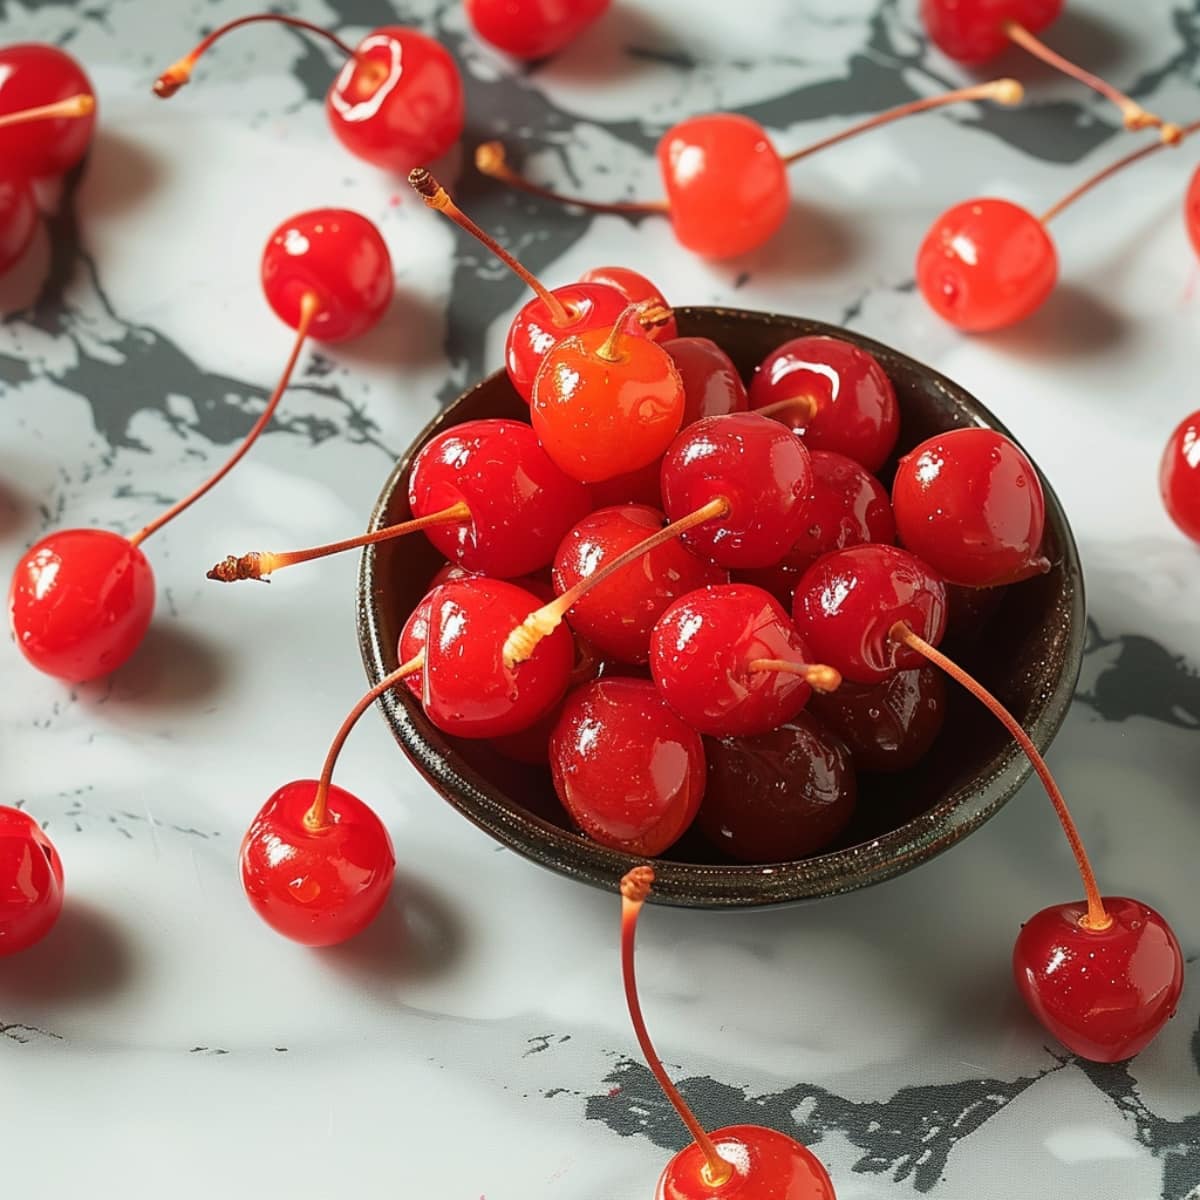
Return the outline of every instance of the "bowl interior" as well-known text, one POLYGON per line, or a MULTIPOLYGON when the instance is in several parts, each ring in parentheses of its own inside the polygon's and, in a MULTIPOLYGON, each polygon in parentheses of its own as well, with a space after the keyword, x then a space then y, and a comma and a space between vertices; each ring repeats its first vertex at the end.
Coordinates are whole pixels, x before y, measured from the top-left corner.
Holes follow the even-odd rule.
MULTIPOLYGON (((948 684, 946 725, 931 753, 913 770, 891 775, 860 774, 858 814, 839 842, 820 855, 787 863, 749 865, 724 862, 696 833, 689 833, 655 863, 658 901, 693 907, 737 907, 776 904, 837 894, 897 875, 951 846, 997 811, 1029 773, 1027 762, 996 721, 958 687, 948 684)), ((993 594, 953 651, 1011 710, 1040 748, 1046 748, 1065 715, 1078 676, 1084 632, 1082 583, 1075 545, 1057 498, 1046 484, 1047 520, 1045 550, 1054 565, 1049 573, 993 594)), ((552 789, 548 772, 505 760, 486 745, 448 737, 431 725, 408 690, 400 687, 383 698, 384 713, 398 741, 436 790, 470 819, 510 847, 544 866, 595 885, 611 888, 638 859, 600 846, 574 832, 552 789)), ((768 352, 786 340, 808 334, 826 334, 852 341, 875 354, 894 383, 903 417, 896 457, 931 435, 956 427, 978 425, 1008 431, 965 390, 903 354, 849 331, 799 318, 716 308, 677 309, 681 335, 710 337, 729 354, 746 380, 768 352)), ((442 560, 425 538, 416 536, 383 543, 364 552, 359 587, 359 635, 368 675, 373 684, 398 665, 397 641, 406 618, 424 594, 442 560)), ((451 425, 486 417, 528 418, 528 411, 501 370, 459 397, 426 428, 389 477, 372 518, 372 529, 406 519, 408 473, 415 453, 431 436, 451 425)), ((889 484, 895 459, 879 475, 889 484)))

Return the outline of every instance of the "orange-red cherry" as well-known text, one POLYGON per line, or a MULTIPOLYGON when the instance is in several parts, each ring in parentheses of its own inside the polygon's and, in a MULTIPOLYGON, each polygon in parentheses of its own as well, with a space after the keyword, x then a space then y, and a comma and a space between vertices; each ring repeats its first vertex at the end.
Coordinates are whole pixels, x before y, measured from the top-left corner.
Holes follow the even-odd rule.
MULTIPOLYGON (((55 103, 77 95, 95 96, 94 89, 79 63, 59 47, 35 43, 23 43, 0 47, 0 116, 55 103)), ((88 149, 95 124, 95 110, 85 116, 56 118, 16 124, 0 128, 0 162, 4 170, 28 179, 38 179, 62 174, 80 161, 88 149)))
POLYGON ((1004 29, 1005 21, 1014 21, 1032 33, 1037 33, 1057 19, 1063 8, 1064 0, 921 0, 920 16, 930 37, 947 56, 961 62, 974 64, 981 63, 1002 53, 1012 44, 1004 29))
POLYGON ((57 921, 63 905, 63 867, 56 849, 36 821, 26 812, 7 806, 0 806, 0 957, 26 949, 44 938, 57 921))
POLYGON ((1166 446, 1160 467, 1159 482, 1162 499, 1168 514, 1182 532, 1200 544, 1200 410, 1185 418, 1173 432, 1166 446))

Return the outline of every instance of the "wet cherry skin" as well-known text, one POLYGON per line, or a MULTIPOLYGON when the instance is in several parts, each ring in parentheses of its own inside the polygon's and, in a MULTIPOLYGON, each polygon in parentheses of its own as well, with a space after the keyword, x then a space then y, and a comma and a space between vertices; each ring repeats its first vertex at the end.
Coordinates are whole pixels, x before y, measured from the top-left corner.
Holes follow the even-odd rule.
POLYGON ((1003 199, 979 198, 959 204, 941 215, 929 230, 919 250, 916 265, 917 286, 934 312, 951 324, 969 332, 984 332, 1007 327, 1031 315, 1046 300, 1056 283, 1058 272, 1057 250, 1043 223, 1028 210, 1003 199))
POLYGON ((53 927, 61 912, 64 896, 62 863, 55 848, 36 821, 25 812, 8 806, 0 806, 0 957, 26 949, 41 940, 53 927))
POLYGON ((295 330, 300 323, 302 298, 310 291, 317 296, 320 308, 310 327, 311 337, 324 342, 337 342, 359 336, 377 323, 390 304, 394 289, 393 270, 389 252, 376 226, 366 218, 350 210, 326 208, 299 213, 281 224, 269 238, 261 261, 261 282, 268 301, 278 317, 295 330))
POLYGON ((37 227, 38 215, 36 204, 32 190, 24 177, 4 166, 0 166, 0 274, 4 273, 20 259, 32 240, 37 227))
POLYGON ((633 471, 587 485, 595 509, 625 504, 639 504, 662 509, 661 474, 661 458, 633 471))
POLYGON ((1185 198, 1185 224, 1192 245, 1197 255, 1200 255, 1200 166, 1192 175, 1185 198))
POLYGON ((921 0, 920 16, 930 37, 946 56, 965 63, 981 63, 1000 54, 1012 45, 1002 27, 1007 19, 1016 22, 1035 34, 1056 20, 1062 10, 1065 0, 921 0))
POLYGON ((950 583, 990 588, 1015 582, 1049 570, 1050 564, 1041 551, 1045 521, 1045 498, 1036 469, 1012 440, 996 431, 983 428, 959 428, 927 439, 900 460, 893 486, 892 501, 899 541, 950 583))
MULTIPOLYGON (((71 56, 55 46, 33 43, 0 46, 0 115, 54 103, 82 93, 94 96, 94 89, 82 68, 71 56)), ((81 160, 90 144, 96 118, 94 112, 86 116, 43 120, 13 125, 0 129, 0 162, 4 169, 30 179, 38 179, 62 174, 81 160)))
POLYGON ((307 946, 326 946, 340 943, 360 932, 374 919, 388 897, 394 877, 395 857, 390 837, 376 813, 355 796, 334 784, 329 787, 326 823, 314 831, 304 821, 316 795, 319 781, 309 779, 290 782, 275 792, 257 814, 243 839, 240 854, 241 879, 248 899, 259 916, 278 933, 307 946))
POLYGON ((663 348, 671 357, 683 382, 685 397, 683 426, 705 417, 723 415, 747 410, 749 406, 747 390, 731 359, 712 339, 697 337, 676 338, 662 341, 663 348))
POLYGON ((104 529, 58 530, 39 541, 21 557, 13 574, 9 596, 10 623, 17 645, 29 662, 40 671, 74 684, 108 675, 126 661, 139 646, 151 621, 155 599, 154 577, 146 556, 125 538, 104 529))
POLYGON ((559 0, 466 0, 465 6, 468 18, 480 37, 497 48, 517 58, 531 60, 546 57, 562 49, 607 10, 610 0, 569 0, 568 4, 559 0))
MULTIPOLYGON (((629 268, 617 266, 604 266, 590 269, 580 276, 580 282, 601 284, 611 287, 623 296, 627 303, 666 309, 670 307, 662 293, 646 276, 629 268)), ((677 337, 678 331, 676 319, 672 316, 667 320, 648 329, 646 334, 650 339, 661 343, 677 337)))
POLYGON ((761 734, 793 718, 806 704, 813 690, 801 675, 775 670, 752 670, 750 664, 757 659, 779 659, 801 665, 815 661, 780 603, 766 591, 746 584, 723 584, 692 591, 670 605, 655 624, 650 641, 650 667, 660 693, 676 713, 699 732, 716 736, 761 734))
POLYGON ((1161 461, 1159 479, 1160 491, 1166 511, 1181 531, 1194 541, 1200 543, 1200 410, 1184 419, 1171 435, 1161 461))
POLYGON ((751 410, 799 397, 816 407, 812 416, 802 407, 781 410, 774 416, 802 436, 810 450, 826 450, 844 454, 874 473, 890 456, 899 432, 899 411, 892 383, 874 356, 849 341, 825 336, 805 336, 788 341, 765 358, 752 377, 749 394, 751 410))
POLYGON ((736 1125, 714 1130, 710 1136, 719 1154, 734 1166, 734 1175, 716 1190, 704 1180, 705 1155, 696 1143, 690 1144, 671 1159, 659 1180, 654 1200, 836 1200, 833 1184, 820 1160, 808 1149, 782 1133, 755 1125, 736 1125))
POLYGON ((441 158, 457 141, 464 126, 465 110, 461 76, 452 55, 438 42, 414 29, 389 25, 375 30, 357 46, 354 57, 346 62, 326 95, 326 112, 333 132, 351 153, 379 167, 400 173, 441 158))
POLYGON ((454 426, 433 437, 417 454, 409 479, 409 505, 414 517, 426 516, 465 501, 472 515, 469 520, 428 527, 424 532, 432 544, 453 564, 499 578, 522 576, 549 565, 566 532, 590 510, 591 502, 586 488, 560 470, 544 451, 530 425, 505 419, 483 419, 454 426))
POLYGON ((683 535, 691 551, 731 569, 766 566, 783 556, 806 528, 813 478, 810 457, 802 442, 781 424, 750 412, 704 418, 682 429, 664 457, 662 471, 664 507, 673 522, 722 496, 731 504, 728 516, 703 522, 683 535))
POLYGON ((763 126, 744 116, 727 112, 688 118, 671 128, 659 141, 657 152, 674 231, 681 244, 705 258, 724 259, 743 254, 765 243, 782 226, 790 205, 790 191, 784 164, 763 126))
MULTIPOLYGON (((602 657, 628 663, 646 663, 650 654, 651 632, 660 616, 678 598, 700 588, 729 581, 725 571, 692 555, 679 540, 672 540, 654 548, 579 599, 566 614, 571 626, 589 640, 602 657)), ((604 564, 661 529, 666 520, 661 512, 645 505, 621 505, 598 510, 585 517, 569 531, 556 552, 553 577, 556 593, 562 594, 580 580, 603 568, 604 564)))
POLYGON ((947 606, 944 584, 926 564, 899 547, 870 544, 852 547, 826 555, 811 566, 798 583, 793 603, 793 620, 819 662, 831 665, 850 681, 876 685, 897 670, 915 669, 926 660, 908 647, 893 641, 888 634, 896 622, 904 620, 917 635, 936 647, 944 632, 947 606))
POLYGON ((1083 902, 1054 906, 1040 911, 1022 926, 1014 948, 1013 967, 1018 990, 1042 1025, 1074 1053, 1095 1062, 1117 1062, 1132 1057, 1146 1047, 1174 1013, 1183 987, 1183 962, 1179 943, 1163 916, 1139 901, 1122 897, 1104 897, 1104 905, 1113 922, 1108 929, 1095 931, 1079 925, 1088 908, 1083 902))
POLYGON ((674 843, 693 821, 703 795, 705 775, 704 753, 700 736, 671 711, 651 681, 614 677, 589 683, 569 695, 550 741, 550 763, 555 789, 567 812, 584 832, 604 846, 642 856, 657 856, 674 843))
POLYGON ((857 793, 854 769, 848 750, 805 711, 784 724, 756 736, 706 738, 707 784, 696 825, 712 845, 740 863, 769 863, 791 861, 816 853, 838 837, 853 815, 857 793))

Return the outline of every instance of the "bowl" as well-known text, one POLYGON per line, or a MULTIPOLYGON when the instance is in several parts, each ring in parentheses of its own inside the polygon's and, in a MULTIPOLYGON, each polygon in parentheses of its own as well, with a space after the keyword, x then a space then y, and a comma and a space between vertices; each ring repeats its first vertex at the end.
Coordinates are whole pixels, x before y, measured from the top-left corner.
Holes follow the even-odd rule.
MULTIPOLYGON (((696 908, 762 907, 838 895, 902 874, 955 845, 998 811, 1030 774, 1028 762, 995 719, 958 687, 949 685, 945 728, 928 756, 911 771, 889 776, 860 775, 858 814, 841 839, 824 853, 792 862, 752 865, 726 862, 692 832, 655 861, 657 902, 696 908)), ((602 846, 575 832, 553 794, 548 772, 507 761, 485 745, 447 737, 430 723, 406 687, 385 694, 382 710, 400 746, 435 790, 478 827, 531 861, 586 884, 610 889, 641 859, 602 846)), ((1054 565, 1049 573, 998 592, 992 610, 954 648, 958 658, 1006 704, 1044 752, 1066 715, 1079 671, 1085 632, 1083 581, 1074 540, 1059 502, 1043 476, 1047 506, 1045 551, 1054 565)), ((904 354, 854 332, 807 319, 741 310, 697 307, 676 310, 681 335, 710 337, 725 349, 747 380, 757 363, 784 341, 803 335, 831 335, 850 341, 875 355, 894 383, 901 411, 900 455, 931 435, 957 427, 980 426, 1009 431, 965 389, 904 354)), ((373 685, 397 667, 397 636, 442 561, 426 539, 412 536, 365 549, 358 584, 358 632, 367 675, 373 685)), ((371 517, 372 530, 407 518, 407 485, 413 457, 424 443, 442 430, 468 420, 492 417, 527 419, 527 409, 500 370, 461 395, 427 426, 391 472, 371 517)), ((895 459, 880 473, 886 484, 895 459)))

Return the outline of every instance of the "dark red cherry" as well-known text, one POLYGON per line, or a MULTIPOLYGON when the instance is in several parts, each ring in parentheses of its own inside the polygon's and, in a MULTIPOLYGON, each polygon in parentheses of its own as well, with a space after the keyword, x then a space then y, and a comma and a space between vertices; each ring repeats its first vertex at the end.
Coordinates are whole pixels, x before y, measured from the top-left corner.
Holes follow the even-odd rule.
POLYGON ((661 458, 633 471, 587 485, 594 509, 626 504, 648 505, 653 508, 662 509, 661 472, 661 458))
POLYGON ((1171 435, 1161 461, 1159 479, 1160 491, 1167 513, 1183 533, 1195 541, 1200 542, 1200 410, 1184 419, 1171 435))
POLYGON ((1041 552, 1045 520, 1045 500, 1038 474, 1024 453, 1006 436, 986 428, 961 428, 929 438, 900 460, 893 485, 892 502, 900 542, 949 582, 987 588, 1012 583, 1049 570, 1050 563, 1041 552))
MULTIPOLYGON (((89 79, 75 59, 58 47, 35 43, 22 43, 0 47, 0 116, 61 101, 77 95, 96 95, 89 79)), ((86 116, 47 119, 0 128, 0 162, 5 172, 31 179, 60 175, 82 159, 90 143, 95 122, 94 111, 86 116)))
MULTIPOLYGON (((652 628, 671 602, 695 589, 728 581, 727 572, 692 555, 678 540, 669 541, 651 550, 582 597, 566 614, 570 625, 589 640, 601 656, 629 663, 644 663, 648 660, 652 628)), ((558 595, 603 567, 607 561, 639 543, 662 527, 666 520, 660 511, 643 505, 624 505, 601 509, 585 517, 568 532, 555 555, 554 586, 558 595)))
POLYGON ((25 812, 8 806, 0 806, 0 957, 26 949, 41 940, 56 923, 63 905, 63 867, 57 851, 37 822, 25 812))
POLYGON ((0 165, 0 274, 4 273, 20 259, 32 240, 37 227, 38 213, 32 190, 24 177, 0 165))
POLYGON ((701 419, 682 430, 663 459, 662 478, 665 509, 673 522, 723 496, 730 506, 726 517, 707 521, 683 535, 691 550, 728 568, 769 566, 787 552, 806 527, 813 480, 810 458, 802 442, 779 423, 750 412, 701 419))
POLYGON ((466 14, 479 36, 497 48, 517 58, 529 60, 546 57, 562 49, 607 10, 610 0, 510 0, 466 0, 466 14))
POLYGON ((508 634, 542 603, 528 591, 507 582, 479 577, 445 584, 432 593, 428 619, 422 703, 429 720, 445 732, 468 738, 490 738, 525 730, 552 709, 566 692, 574 659, 573 639, 563 625, 541 639, 529 659, 511 668, 504 663, 502 649, 508 634))
POLYGON ((807 527, 784 557, 772 566, 740 572, 742 579, 765 589, 790 608, 796 585, 804 571, 821 555, 853 545, 873 542, 892 543, 895 539, 895 524, 887 492, 875 477, 853 460, 832 452, 816 450, 809 453, 814 477, 807 527))
POLYGON ((74 684, 105 676, 124 663, 138 647, 151 621, 155 598, 154 576, 146 556, 126 538, 103 529, 66 529, 48 535, 24 553, 14 572, 9 595, 9 616, 16 643, 28 661, 39 670, 74 684))
POLYGON ((587 488, 563 473, 547 455, 529 424, 501 419, 485 419, 454 426, 433 437, 415 458, 409 482, 409 504, 414 517, 435 513, 464 501, 472 514, 469 520, 427 527, 426 536, 448 560, 469 570, 501 578, 523 576, 549 565, 565 533, 591 509, 587 488))
POLYGON ((781 605, 764 590, 745 584, 725 584, 692 591, 666 608, 656 624, 650 640, 650 666, 661 695, 688 724, 703 733, 720 736, 761 734, 797 716, 813 691, 804 675, 755 664, 789 662, 800 668, 815 661, 781 605))
MULTIPOLYGON (((580 276, 580 282, 601 284, 611 287, 623 296, 627 303, 641 306, 644 312, 650 314, 669 314, 671 310, 663 294, 647 277, 629 268, 616 266, 591 268, 580 276)), ((674 315, 668 315, 665 319, 652 321, 646 328, 646 337, 661 343, 678 336, 678 328, 674 315)))
POLYGON ((569 695, 550 742, 550 762, 556 792, 571 817, 584 832, 604 846, 642 856, 655 856, 670 847, 694 820, 704 790, 705 762, 700 736, 672 712, 650 681, 616 677, 592 682, 569 695))
POLYGON ((944 584, 930 568, 912 554, 897 547, 871 544, 839 550, 818 560, 800 579, 793 602, 793 616, 796 626, 818 660, 838 670, 846 679, 863 684, 880 683, 897 670, 913 669, 925 664, 921 655, 889 638, 890 629, 902 620, 919 636, 936 647, 944 632, 947 606, 944 584))
POLYGON ((1192 245, 1197 255, 1200 255, 1200 167, 1193 174, 1185 198, 1185 225, 1192 245))
POLYGON ((849 751, 858 771, 895 772, 910 769, 927 754, 941 730, 945 714, 945 687, 943 673, 928 665, 916 669, 897 672, 877 685, 862 685, 847 681, 829 694, 814 693, 807 711, 836 735, 849 751))
POLYGON ((790 861, 819 852, 840 835, 854 813, 857 790, 854 770, 848 750, 805 711, 781 726, 755 736, 706 738, 707 785, 697 820, 697 826, 712 845, 740 863, 771 863, 790 861))
POLYGON ((790 206, 790 190, 784 163, 763 127, 747 117, 729 112, 687 118, 670 129, 659 141, 657 155, 666 190, 670 216, 676 236, 685 247, 706 258, 721 259, 743 254, 763 244, 781 227, 790 206))
POLYGON ((892 453, 899 431, 899 411, 892 383, 876 359, 869 352, 849 342, 827 336, 809 336, 790 340, 766 357, 752 377, 749 394, 752 411, 777 406, 771 414, 801 435, 811 451, 819 449, 844 454, 874 473, 892 453))
POLYGON ((921 0, 920 13, 922 21, 931 39, 949 57, 963 63, 981 63, 1000 54, 1012 44, 1004 30, 1005 21, 1015 21, 1034 34, 1054 22, 1062 11, 1064 0, 921 0))
POLYGON ((258 915, 277 932, 307 946, 326 946, 346 941, 370 924, 388 897, 394 877, 395 856, 389 834, 376 814, 356 796, 335 785, 329 785, 324 821, 318 829, 305 822, 319 787, 317 779, 291 781, 273 794, 256 816, 244 838, 240 854, 241 877, 246 894, 258 915))
POLYGON ((1147 904, 1123 897, 1105 897, 1103 903, 1113 923, 1106 929, 1096 931, 1081 924, 1088 911, 1084 902, 1056 906, 1042 910, 1022 926, 1014 948, 1013 967, 1018 989, 1040 1023, 1074 1053, 1096 1062, 1118 1062, 1136 1055, 1149 1044, 1176 1010, 1183 984, 1183 959, 1178 941, 1164 918, 1147 904))
POLYGON ((747 410, 749 406, 748 393, 733 362, 723 350, 711 339, 699 337, 676 338, 662 342, 663 348, 671 357, 683 382, 685 397, 683 426, 705 417, 723 415, 747 410))
POLYGON ((350 210, 326 208, 297 214, 280 225, 272 234, 263 253, 261 268, 262 287, 273 310, 292 329, 300 326, 302 301, 307 292, 316 296, 319 308, 310 325, 311 336, 323 342, 337 342, 358 336, 377 323, 391 303, 394 286, 391 258, 378 230, 368 219, 350 210))
POLYGON ((1026 209, 1003 199, 980 198, 961 203, 941 215, 928 232, 917 255, 916 270, 918 287, 933 311, 950 323, 965 331, 984 332, 1009 326, 1031 315, 1046 299, 1057 282, 1058 264, 1054 243, 1042 222, 1026 209))

